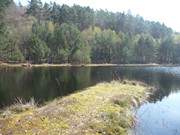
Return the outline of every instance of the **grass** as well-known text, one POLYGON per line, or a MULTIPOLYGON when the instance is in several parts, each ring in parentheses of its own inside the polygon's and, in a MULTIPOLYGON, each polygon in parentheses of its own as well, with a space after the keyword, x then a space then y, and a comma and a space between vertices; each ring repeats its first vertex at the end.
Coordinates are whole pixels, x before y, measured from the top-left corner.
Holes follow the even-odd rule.
MULTIPOLYGON (((23 112, 27 112, 25 111, 31 110, 36 108, 36 103, 35 105, 34 99, 32 99, 28 102, 24 104, 21 99, 18 98, 14 104, 9 107, 6 108, 0 111, 0 119, 2 118, 6 118, 12 116, 13 114, 17 114, 23 112)), ((1 132, 1 128, 0 130, 1 132)))
POLYGON ((15 107, 17 109, 12 109, 13 107, 6 109, 11 113, 7 113, 10 115, 0 115, 0 133, 4 135, 5 134, 22 135, 61 135, 126 135, 129 128, 133 125, 134 121, 133 115, 132 108, 139 105, 142 102, 146 100, 147 96, 147 86, 137 82, 130 82, 126 81, 122 82, 117 81, 113 81, 110 83, 101 83, 83 90, 71 95, 62 98, 56 99, 46 105, 39 108, 33 106, 28 109, 20 109, 21 111, 15 107))

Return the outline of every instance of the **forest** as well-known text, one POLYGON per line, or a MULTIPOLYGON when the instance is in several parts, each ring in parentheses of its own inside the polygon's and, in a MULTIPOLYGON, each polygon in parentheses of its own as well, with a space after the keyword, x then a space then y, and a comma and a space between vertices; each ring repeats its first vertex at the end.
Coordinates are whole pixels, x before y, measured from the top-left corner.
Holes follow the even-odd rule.
POLYGON ((47 3, 43 3, 39 0, 30 0, 28 6, 24 6, 20 3, 18 4, 10 0, 0 0, 0 61, 4 62, 15 63, 29 62, 32 63, 69 63, 73 64, 100 63, 133 64, 131 63, 144 64, 150 63, 167 64, 176 64, 180 63, 180 33, 176 32, 164 24, 157 22, 145 20, 139 15, 133 16, 131 12, 125 13, 116 12, 111 12, 107 10, 95 10, 89 7, 84 7, 77 5, 69 6, 64 4, 60 5, 54 2, 47 3))

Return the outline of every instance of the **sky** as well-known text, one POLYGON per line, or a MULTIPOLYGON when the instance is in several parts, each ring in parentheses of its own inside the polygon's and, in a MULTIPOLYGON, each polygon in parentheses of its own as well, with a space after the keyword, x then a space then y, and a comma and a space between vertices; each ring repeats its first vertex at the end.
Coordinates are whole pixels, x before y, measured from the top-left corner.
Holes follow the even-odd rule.
MULTIPOLYGON (((144 19, 155 21, 160 21, 158 22, 163 23, 174 30, 178 32, 180 32, 180 0, 41 0, 42 2, 46 2, 55 1, 56 3, 63 4, 67 4, 71 6, 71 5, 76 4, 84 6, 89 6, 94 9, 106 9, 110 11, 117 12, 115 11, 123 12, 127 12, 129 9, 133 15, 139 15, 143 17, 144 17, 144 19)), ((23 5, 27 5, 27 4, 29 0, 15 0, 15 2, 16 2, 20 1, 23 5)))

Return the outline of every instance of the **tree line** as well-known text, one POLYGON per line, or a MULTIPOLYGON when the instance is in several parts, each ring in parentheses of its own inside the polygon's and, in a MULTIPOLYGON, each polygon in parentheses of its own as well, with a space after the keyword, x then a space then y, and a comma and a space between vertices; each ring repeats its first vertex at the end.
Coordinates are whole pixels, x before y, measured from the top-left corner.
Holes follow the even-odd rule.
POLYGON ((139 16, 134 16, 130 13, 111 12, 106 10, 94 10, 89 7, 84 7, 77 5, 69 6, 64 4, 59 6, 57 3, 43 3, 39 0, 31 0, 26 8, 20 4, 16 4, 11 0, 5 0, 7 1, 0 0, 0 17, 2 18, 0 21, 0 61, 11 62, 23 62, 28 61, 32 63, 71 63, 75 64, 86 63, 161 63, 167 64, 172 63, 180 63, 180 34, 174 31, 163 24, 158 22, 148 21, 139 16))

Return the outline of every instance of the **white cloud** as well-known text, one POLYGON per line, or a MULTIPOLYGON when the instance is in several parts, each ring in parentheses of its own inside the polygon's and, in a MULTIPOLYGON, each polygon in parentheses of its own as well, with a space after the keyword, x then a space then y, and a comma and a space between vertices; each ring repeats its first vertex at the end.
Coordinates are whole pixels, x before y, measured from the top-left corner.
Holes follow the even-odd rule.
MULTIPOLYGON (((171 27, 175 30, 180 32, 180 17, 179 15, 180 11, 179 4, 180 6, 180 1, 178 0, 51 0, 61 4, 66 4, 70 5, 77 4, 84 6, 89 6, 95 9, 107 9, 111 11, 119 11, 121 12, 131 10, 133 14, 138 14, 149 20, 160 21, 161 23, 165 23, 167 26, 171 27)), ((23 3, 27 3, 27 0, 19 0, 23 3)), ((41 0, 43 1, 50 2, 49 0, 41 0)), ((16 0, 14 1, 19 1, 17 0, 16 0)))

